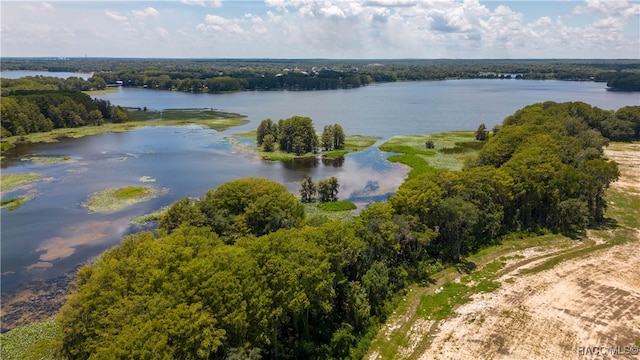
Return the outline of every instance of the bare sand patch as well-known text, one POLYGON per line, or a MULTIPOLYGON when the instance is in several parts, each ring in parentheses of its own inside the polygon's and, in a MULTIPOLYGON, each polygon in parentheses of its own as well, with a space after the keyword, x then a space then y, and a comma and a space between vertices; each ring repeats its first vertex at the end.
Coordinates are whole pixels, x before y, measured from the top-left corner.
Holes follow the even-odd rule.
POLYGON ((456 310, 457 316, 443 321, 438 325, 438 331, 431 339, 429 350, 423 353, 420 359, 544 359, 575 358, 579 356, 579 347, 594 346, 631 346, 640 336, 640 274, 637 270, 640 266, 636 241, 597 252, 587 257, 568 260, 540 273, 513 277, 507 273, 500 279, 502 286, 494 292, 476 295, 473 301, 463 305, 456 310), (511 281, 504 281, 507 276, 511 281))

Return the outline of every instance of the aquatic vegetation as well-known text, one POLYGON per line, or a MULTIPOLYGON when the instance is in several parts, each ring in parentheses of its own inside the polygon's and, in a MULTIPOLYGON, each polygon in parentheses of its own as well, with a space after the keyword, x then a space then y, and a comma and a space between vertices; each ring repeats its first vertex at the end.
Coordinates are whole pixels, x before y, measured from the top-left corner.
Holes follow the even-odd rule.
POLYGON ((484 143, 475 141, 473 132, 446 132, 434 134, 403 136, 395 136, 387 141, 379 147, 381 151, 400 153, 399 155, 393 155, 388 158, 389 161, 402 163, 410 166, 412 170, 408 177, 412 178, 422 173, 430 171, 436 168, 442 168, 457 171, 462 169, 465 164, 475 158, 484 143), (427 147, 427 143, 431 144, 433 148, 427 147))
POLYGON ((33 157, 23 158, 22 161, 30 161, 34 163, 42 164, 47 165, 51 165, 61 163, 67 163, 74 162, 74 160, 72 160, 70 156, 59 157, 39 156, 31 156, 33 157))
POLYGON ((90 212, 101 212, 118 210, 137 203, 146 201, 159 196, 165 192, 154 187, 132 186, 125 186, 127 187, 115 188, 109 188, 91 195, 87 201, 82 205, 88 208, 90 212))
POLYGON ((4 173, 0 175, 0 192, 11 191, 15 190, 23 186, 32 182, 38 181, 43 179, 43 175, 36 173, 20 173, 8 174, 4 173))
POLYGON ((17 328, 4 334, 0 334, 0 341, 2 345, 0 348, 0 358, 7 360, 42 359, 54 358, 56 350, 54 346, 55 340, 58 336, 60 329, 59 323, 54 318, 46 321, 35 323, 17 328))
POLYGON ((159 221, 162 216, 166 213, 169 207, 167 206, 160 209, 158 210, 138 217, 130 221, 130 224, 134 225, 138 225, 141 226, 146 225, 150 222, 155 221, 159 221))
POLYGON ((4 200, 4 198, 0 203, 0 207, 5 207, 9 210, 14 210, 18 208, 24 203, 29 201, 35 198, 35 192, 30 192, 30 193, 12 198, 4 200))
POLYGON ((139 180, 142 182, 156 182, 156 179, 152 177, 148 176, 142 176, 139 180))

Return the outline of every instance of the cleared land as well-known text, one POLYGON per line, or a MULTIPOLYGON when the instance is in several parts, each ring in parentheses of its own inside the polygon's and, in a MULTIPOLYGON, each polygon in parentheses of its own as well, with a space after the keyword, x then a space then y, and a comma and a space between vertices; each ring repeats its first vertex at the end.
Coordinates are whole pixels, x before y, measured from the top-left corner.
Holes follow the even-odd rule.
POLYGON ((638 171, 640 159, 640 143, 630 144, 612 144, 606 151, 606 155, 619 163, 622 177, 608 192, 609 208, 607 214, 613 221, 607 229, 589 230, 586 239, 575 241, 553 235, 511 241, 468 258, 479 268, 468 276, 449 269, 435 276, 436 284, 426 287, 414 287, 387 324, 380 332, 372 344, 368 359, 500 359, 612 358, 589 353, 586 347, 615 347, 624 353, 626 347, 632 351, 615 357, 637 359, 640 342, 640 255, 638 249, 640 234, 640 181, 638 171), (444 309, 445 316, 438 316, 434 309, 444 309), (482 286, 483 282, 494 283, 498 286, 482 286))

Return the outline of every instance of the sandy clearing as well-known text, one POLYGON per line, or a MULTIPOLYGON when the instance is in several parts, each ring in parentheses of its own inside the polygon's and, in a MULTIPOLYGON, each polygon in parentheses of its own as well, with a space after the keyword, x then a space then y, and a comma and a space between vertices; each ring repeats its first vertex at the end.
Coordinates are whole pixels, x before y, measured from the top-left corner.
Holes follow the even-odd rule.
MULTIPOLYGON (((429 348, 420 355, 419 359, 551 359, 592 358, 605 359, 620 358, 639 359, 638 348, 640 340, 640 254, 638 241, 632 241, 624 244, 594 252, 586 256, 567 260, 547 270, 526 275, 519 274, 523 268, 527 268, 545 258, 544 254, 537 255, 537 249, 526 250, 518 253, 520 259, 513 264, 507 264, 507 269, 499 279, 501 287, 492 293, 475 295, 472 301, 456 309, 456 316, 439 323, 437 330, 429 340, 429 348), (608 352, 611 346, 624 351, 626 346, 631 346, 632 353, 612 355, 590 354, 582 347, 602 347, 608 352)), ((632 196, 640 195, 640 144, 613 144, 605 151, 608 157, 618 162, 622 178, 611 186, 632 196)), ((590 239, 599 244, 604 240, 591 235, 590 239)), ((640 240, 640 228, 634 234, 640 240)))
POLYGON ((430 349, 423 353, 420 359, 543 359, 576 358, 580 355, 578 351, 580 346, 630 346, 640 337, 640 271, 640 255, 636 241, 594 253, 586 257, 566 261, 540 273, 515 277, 510 273, 503 275, 501 279, 502 287, 492 293, 476 295, 473 301, 456 309, 457 316, 440 323, 437 332, 431 339, 430 349))

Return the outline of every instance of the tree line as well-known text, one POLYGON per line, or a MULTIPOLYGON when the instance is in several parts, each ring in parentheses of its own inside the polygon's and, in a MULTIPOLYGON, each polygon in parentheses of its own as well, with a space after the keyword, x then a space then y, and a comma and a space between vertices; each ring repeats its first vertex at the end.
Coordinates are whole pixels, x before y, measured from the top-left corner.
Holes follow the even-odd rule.
POLYGON ((37 132, 46 132, 58 128, 74 128, 89 125, 100 125, 107 121, 118 123, 128 121, 129 117, 128 112, 120 106, 113 106, 108 100, 94 99, 83 93, 71 91, 47 90, 20 90, 9 96, 3 96, 0 106, 2 117, 2 124, 1 129, 2 137, 21 136, 37 132))
MULTIPOLYGON (((579 237, 587 227, 605 223, 606 190, 619 176, 617 164, 603 157, 603 147, 610 141, 600 132, 606 111, 581 103, 545 103, 530 105, 507 117, 485 142, 476 161, 461 171, 433 170, 404 182, 388 201, 369 205, 352 221, 329 220, 321 216, 306 217, 301 202, 278 183, 258 178, 239 179, 225 184, 197 199, 185 198, 173 204, 162 217, 155 233, 143 232, 126 237, 120 245, 104 253, 95 262, 80 269, 73 291, 58 317, 62 328, 60 355, 80 359, 108 357, 225 359, 362 358, 370 341, 393 308, 393 299, 414 282, 425 280, 433 272, 509 235, 553 231, 579 237)), ((616 118, 640 124, 640 107, 625 107, 611 114, 616 118)), ((308 193, 301 190, 303 200, 309 201, 308 193)))
POLYGON ((125 86, 192 92, 208 92, 212 93, 247 90, 322 90, 357 87, 379 82, 428 80, 492 78, 545 79, 607 82, 611 90, 638 91, 637 76, 640 72, 640 62, 633 60, 522 59, 518 60, 483 59, 471 60, 437 59, 377 60, 348 60, 254 59, 102 59, 98 58, 80 59, 70 59, 65 61, 21 58, 3 58, 2 70, 56 70, 93 72, 94 76, 89 80, 95 88, 120 81, 125 86))

